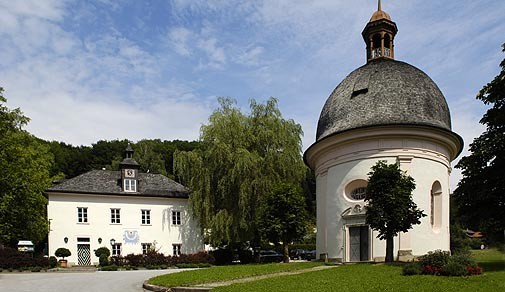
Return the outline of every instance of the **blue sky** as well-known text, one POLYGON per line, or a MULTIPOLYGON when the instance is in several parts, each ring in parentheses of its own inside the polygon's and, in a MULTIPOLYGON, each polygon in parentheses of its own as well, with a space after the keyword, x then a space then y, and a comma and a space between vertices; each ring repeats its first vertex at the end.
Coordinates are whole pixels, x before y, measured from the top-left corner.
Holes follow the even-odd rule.
MULTIPOLYGON (((0 82, 10 107, 20 107, 32 120, 26 129, 42 139, 62 141, 76 145, 88 145, 100 139, 128 139, 135 141, 146 138, 198 140, 200 127, 216 107, 218 96, 232 96, 246 111, 251 97, 261 102, 272 96, 277 98, 284 117, 293 119, 304 127, 304 150, 314 141, 317 122, 322 106, 331 92, 346 75, 365 63, 365 46, 360 33, 377 7, 376 0, 335 1, 331 0, 200 1, 196 0, 149 1, 134 0, 116 1, 0 0, 0 82)), ((395 41, 395 57, 425 71, 439 85, 451 108, 453 129, 465 139, 465 147, 485 129, 477 123, 487 108, 475 98, 476 93, 499 72, 498 64, 505 57, 500 46, 505 40, 505 1, 485 0, 438 1, 434 0, 391 1, 385 0, 382 5, 398 25, 399 31, 395 41)), ((459 172, 455 171, 452 186, 458 181, 459 172)))

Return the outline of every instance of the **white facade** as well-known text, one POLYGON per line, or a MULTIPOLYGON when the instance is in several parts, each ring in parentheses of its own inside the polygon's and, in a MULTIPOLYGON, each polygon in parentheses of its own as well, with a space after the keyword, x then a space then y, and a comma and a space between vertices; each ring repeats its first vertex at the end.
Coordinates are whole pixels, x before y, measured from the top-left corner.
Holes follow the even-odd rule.
POLYGON ((399 162, 402 170, 415 179, 416 187, 413 193, 413 200, 427 216, 421 219, 421 224, 395 238, 394 252, 400 260, 410 259, 436 249, 449 250, 449 186, 450 162, 460 150, 460 141, 450 132, 428 127, 402 126, 382 127, 358 129, 329 137, 313 145, 306 153, 306 161, 315 170, 317 195, 317 254, 333 261, 345 262, 364 261, 381 261, 385 259, 386 245, 384 240, 377 239, 377 232, 369 229, 365 222, 365 205, 363 200, 358 198, 353 199, 351 193, 365 187, 371 167, 381 160, 391 163, 399 162))
POLYGON ((106 247, 112 250, 110 239, 114 240, 122 255, 143 253, 143 243, 145 248, 149 246, 166 255, 172 255, 177 252, 188 254, 203 250, 203 243, 196 224, 188 214, 187 198, 150 197, 138 195, 114 195, 54 192, 47 192, 48 200, 48 218, 50 223, 49 242, 49 256, 54 255, 55 250, 61 247, 69 249, 73 255, 67 258, 69 265, 77 265, 98 264, 98 259, 93 252, 100 247, 106 247), (111 223, 118 220, 120 223, 111 223), (115 216, 119 213, 119 218, 115 216))

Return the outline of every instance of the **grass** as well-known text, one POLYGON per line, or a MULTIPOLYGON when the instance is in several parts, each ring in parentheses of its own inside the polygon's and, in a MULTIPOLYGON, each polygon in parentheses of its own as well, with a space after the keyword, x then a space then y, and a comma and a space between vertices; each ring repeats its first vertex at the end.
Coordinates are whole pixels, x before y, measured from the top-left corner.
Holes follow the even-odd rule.
MULTIPOLYGON (((338 266, 334 268, 288 276, 280 276, 251 282, 235 284, 229 286, 212 289, 216 292, 231 291, 340 291, 449 291, 505 291, 505 254, 493 249, 474 251, 474 256, 478 263, 484 270, 484 274, 479 276, 463 277, 450 277, 419 275, 415 276, 403 276, 401 264, 388 265, 380 264, 358 264, 338 266)), ((234 279, 313 267, 322 264, 318 263, 291 263, 289 264, 250 265, 224 266, 160 276, 149 280, 151 284, 170 287, 177 286, 186 286, 234 279)))
POLYGON ((323 263, 313 262, 301 262, 303 263, 275 264, 259 264, 241 265, 221 266, 170 274, 156 277, 150 279, 148 283, 160 286, 170 287, 185 286, 215 282, 237 279, 247 277, 256 276, 274 273, 292 271, 309 268, 321 265, 323 263))
POLYGON ((420 275, 416 276, 402 276, 401 266, 377 264, 373 265, 365 264, 345 265, 331 269, 301 274, 267 279, 246 283, 236 284, 211 290, 216 292, 231 291, 338 291, 447 291, 505 291, 505 254, 492 250, 475 251, 474 255, 479 264, 484 268, 484 274, 479 276, 465 277, 448 277, 420 275))

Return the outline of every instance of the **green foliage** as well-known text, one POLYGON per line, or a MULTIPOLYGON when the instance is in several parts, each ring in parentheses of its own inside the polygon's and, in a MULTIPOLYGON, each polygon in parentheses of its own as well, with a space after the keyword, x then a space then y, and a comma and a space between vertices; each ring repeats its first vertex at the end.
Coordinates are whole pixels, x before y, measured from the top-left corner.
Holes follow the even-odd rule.
POLYGON ((439 268, 441 268, 449 262, 450 254, 448 251, 435 250, 437 251, 431 251, 424 255, 418 258, 419 263, 423 266, 429 266, 439 268))
POLYGON ((23 115, 20 109, 11 110, 5 106, 6 100, 2 95, 3 90, 0 86, 0 168, 2 172, 0 179, 0 243, 12 246, 16 244, 19 239, 29 239, 35 242, 43 240, 48 232, 48 226, 45 214, 47 201, 42 192, 51 185, 51 178, 49 174, 53 161, 53 157, 49 152, 48 147, 44 145, 37 139, 21 128, 30 120, 23 115))
POLYGON ((99 269, 102 271, 116 271, 118 270, 118 266, 114 265, 110 265, 106 266, 103 266, 99 269))
POLYGON ((95 256, 100 257, 102 255, 106 255, 104 256, 109 257, 111 253, 110 254, 110 250, 106 247, 101 247, 95 250, 95 256))
POLYGON ((305 207, 304 198, 301 189, 297 185, 282 183, 275 185, 271 193, 265 199, 265 204, 260 208, 258 226, 261 236, 270 242, 277 244, 281 242, 284 248, 284 260, 289 261, 289 255, 287 245, 294 241, 302 240, 307 231, 308 216, 305 207))
MULTIPOLYGON (((477 94, 477 98, 490 107, 479 122, 486 125, 486 130, 470 144, 470 155, 462 158, 456 167, 462 170, 463 177, 454 193, 454 197, 458 208, 458 214, 468 227, 484 231, 488 239, 494 242, 504 242, 505 216, 505 185, 503 181, 503 169, 505 169, 505 126, 505 58, 501 63, 501 72, 477 94)), ((505 43, 502 49, 505 53, 505 43)))
POLYGON ((56 267, 58 262, 56 257, 54 256, 50 256, 49 259, 49 266, 50 268, 54 268, 56 267))
POLYGON ((410 262, 402 266, 402 274, 405 275, 409 276, 412 275, 418 275, 422 274, 422 267, 419 262, 410 262))
POLYGON ((58 257, 62 257, 64 259, 66 257, 70 256, 71 254, 70 250, 66 248, 58 248, 55 252, 55 256, 58 257))
POLYGON ((220 106, 210 117, 207 125, 202 126, 200 138, 203 147, 194 151, 175 151, 174 156, 174 172, 177 178, 191 189, 190 204, 193 215, 197 218, 209 243, 215 246, 237 242, 258 241, 257 226, 259 208, 274 185, 280 182, 298 183, 302 181, 306 169, 301 158, 301 126, 292 120, 285 120, 278 109, 276 99, 271 98, 264 104, 259 104, 252 100, 250 105, 251 111, 249 115, 243 114, 230 98, 219 98, 220 106))
POLYGON ((407 232, 415 224, 420 224, 420 218, 426 216, 417 206, 412 199, 412 192, 415 188, 415 183, 412 177, 408 176, 405 172, 401 171, 398 164, 388 164, 384 161, 378 161, 372 168, 369 176, 365 199, 367 206, 366 221, 372 229, 378 231, 378 238, 387 240, 386 255, 386 262, 393 262, 393 237, 398 235, 399 232, 407 232))
POLYGON ((455 253, 459 252, 461 250, 466 250, 470 249, 471 241, 471 240, 466 234, 463 228, 458 224, 451 224, 450 227, 450 247, 452 252, 455 253))
POLYGON ((98 256, 99 258, 99 266, 103 266, 102 267, 110 265, 109 264, 109 257, 104 253, 103 253, 98 256))
POLYGON ((475 266, 476 264, 476 262, 471 253, 469 250, 461 250, 461 251, 455 254, 450 257, 450 261, 452 261, 460 264, 464 266, 475 266))
POLYGON ((442 271, 442 275, 449 276, 464 276, 468 274, 468 272, 465 265, 462 264, 450 258, 449 262, 445 265, 443 267, 442 271))

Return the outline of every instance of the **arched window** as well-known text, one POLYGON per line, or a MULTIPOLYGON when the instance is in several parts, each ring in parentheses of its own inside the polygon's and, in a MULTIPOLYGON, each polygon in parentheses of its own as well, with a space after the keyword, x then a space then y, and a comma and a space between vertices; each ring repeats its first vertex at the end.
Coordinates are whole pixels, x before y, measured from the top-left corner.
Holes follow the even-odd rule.
POLYGON ((431 190, 430 199, 430 222, 432 227, 434 231, 438 231, 440 229, 442 222, 442 188, 440 182, 436 181, 435 181, 432 186, 431 190))

